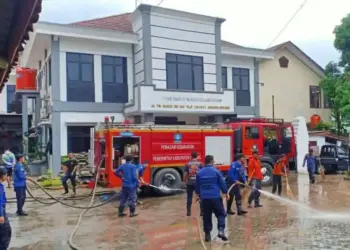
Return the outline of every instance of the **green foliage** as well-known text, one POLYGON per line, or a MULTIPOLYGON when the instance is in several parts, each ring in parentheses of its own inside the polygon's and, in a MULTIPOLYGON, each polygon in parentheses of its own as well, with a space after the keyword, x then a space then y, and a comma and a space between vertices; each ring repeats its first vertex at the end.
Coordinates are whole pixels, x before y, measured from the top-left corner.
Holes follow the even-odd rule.
POLYGON ((332 117, 333 117, 335 124, 335 132, 340 135, 344 130, 344 125, 350 117, 350 13, 347 16, 343 18, 341 24, 335 27, 334 31, 335 37, 334 46, 341 54, 341 59, 339 63, 331 62, 325 67, 325 76, 319 84, 325 94, 331 102, 332 117))
POLYGON ((336 49, 340 52, 341 52, 341 59, 339 63, 339 65, 345 69, 345 71, 350 71, 350 12, 348 15, 343 18, 340 25, 336 26, 333 33, 335 34, 335 38, 334 45, 336 49))
POLYGON ((61 156, 61 162, 62 164, 68 160, 69 160, 68 156, 66 154, 65 156, 61 156))
POLYGON ((333 125, 331 123, 321 122, 315 126, 314 129, 315 130, 326 130, 328 131, 332 129, 333 125))

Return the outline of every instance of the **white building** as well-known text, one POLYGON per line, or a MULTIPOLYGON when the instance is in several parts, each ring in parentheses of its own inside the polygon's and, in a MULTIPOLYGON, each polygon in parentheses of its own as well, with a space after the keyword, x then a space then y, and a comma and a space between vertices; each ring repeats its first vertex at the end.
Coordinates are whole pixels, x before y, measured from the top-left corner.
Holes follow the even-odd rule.
POLYGON ((219 121, 225 119, 226 115, 242 117, 253 117, 259 115, 259 77, 257 65, 259 61, 273 59, 273 52, 239 46, 228 42, 221 41, 221 25, 225 19, 206 16, 142 4, 132 13, 91 20, 67 25, 52 23, 38 23, 21 57, 22 66, 39 69, 38 82, 42 95, 41 117, 49 117, 52 125, 53 157, 56 172, 60 162, 60 156, 66 154, 68 150, 85 150, 89 145, 89 128, 99 122, 103 121, 105 116, 114 116, 117 123, 131 118, 135 123, 156 122, 174 122, 192 124, 198 124, 207 121, 219 121))

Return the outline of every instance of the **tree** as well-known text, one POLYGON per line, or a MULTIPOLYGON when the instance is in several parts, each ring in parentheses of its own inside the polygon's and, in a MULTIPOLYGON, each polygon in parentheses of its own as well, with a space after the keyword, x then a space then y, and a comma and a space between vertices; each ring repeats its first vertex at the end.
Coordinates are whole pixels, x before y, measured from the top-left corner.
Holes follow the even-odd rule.
POLYGON ((335 37, 334 46, 341 54, 341 58, 339 64, 339 66, 343 67, 345 72, 349 72, 350 70, 350 12, 347 16, 342 19, 341 24, 335 27, 334 31, 335 37))
POLYGON ((335 62, 331 62, 326 65, 325 71, 325 76, 323 80, 319 84, 323 91, 330 101, 331 106, 332 116, 334 118, 336 129, 336 134, 341 134, 343 129, 342 118, 342 105, 345 101, 339 94, 339 92, 342 92, 345 87, 342 83, 341 78, 342 78, 342 74, 339 68, 335 62))

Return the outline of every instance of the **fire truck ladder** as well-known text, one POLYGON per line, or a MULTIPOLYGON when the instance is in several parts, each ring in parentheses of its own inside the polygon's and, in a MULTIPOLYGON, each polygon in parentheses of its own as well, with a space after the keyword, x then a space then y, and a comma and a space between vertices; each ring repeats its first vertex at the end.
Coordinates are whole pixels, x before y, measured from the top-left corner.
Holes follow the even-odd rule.
POLYGON ((158 129, 162 129, 167 130, 165 129, 174 130, 180 130, 185 129, 189 130, 194 129, 192 130, 204 129, 202 130, 209 129, 226 129, 224 128, 218 128, 217 125, 219 124, 205 125, 161 125, 135 124, 131 124, 111 123, 99 123, 96 128, 99 129, 147 129, 154 130, 158 129))

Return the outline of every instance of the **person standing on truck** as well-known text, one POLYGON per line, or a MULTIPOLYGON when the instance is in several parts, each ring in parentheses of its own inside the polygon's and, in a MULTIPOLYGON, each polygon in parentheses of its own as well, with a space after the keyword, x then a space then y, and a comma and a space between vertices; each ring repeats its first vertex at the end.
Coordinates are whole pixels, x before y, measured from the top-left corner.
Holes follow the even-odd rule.
POLYGON ((7 200, 5 190, 3 184, 3 182, 5 182, 7 178, 7 171, 6 167, 1 166, 0 169, 0 249, 4 249, 4 250, 8 249, 11 239, 12 231, 8 217, 6 211, 6 206, 7 200))
POLYGON ((71 152, 68 153, 68 157, 69 159, 65 162, 63 164, 63 168, 65 172, 65 174, 62 178, 62 182, 65 192, 62 194, 65 195, 69 193, 67 182, 69 179, 71 182, 73 191, 73 195, 76 195, 76 173, 78 169, 78 164, 77 160, 73 158, 73 153, 71 152))
MULTIPOLYGON (((203 167, 202 163, 198 160, 198 153, 194 151, 194 152, 191 153, 191 159, 185 166, 185 170, 184 181, 186 185, 187 197, 187 204, 186 202, 187 210, 187 216, 191 216, 191 209, 193 197, 193 193, 195 192, 196 182, 196 177, 200 169, 204 168, 203 167)), ((201 207, 201 216, 203 215, 202 206, 201 207)))
MULTIPOLYGON (((143 178, 143 174, 145 170, 148 166, 148 161, 144 161, 144 163, 142 164, 137 164, 137 169, 139 178, 138 185, 139 189, 142 185, 147 185, 144 180, 143 178)), ((143 202, 139 200, 139 196, 137 193, 137 198, 136 202, 138 205, 142 205, 143 203, 143 202)))
MULTIPOLYGON (((278 192, 278 195, 281 196, 282 190, 282 182, 283 170, 285 169, 286 163, 288 160, 287 156, 284 154, 282 154, 280 159, 275 163, 272 174, 273 174, 273 182, 272 193, 275 194, 277 189, 278 192)), ((286 172, 285 174, 287 174, 286 172)))
POLYGON ((137 194, 138 180, 139 180, 137 168, 132 162, 134 157, 131 155, 126 155, 125 158, 126 163, 119 166, 115 171, 115 175, 122 179, 122 188, 121 193, 119 210, 118 217, 122 217, 126 216, 124 209, 127 202, 128 202, 130 214, 128 215, 131 217, 137 216, 136 212, 136 204, 137 194))
POLYGON ((214 157, 211 155, 207 155, 205 158, 205 167, 201 169, 198 173, 196 177, 196 188, 195 190, 198 197, 202 203, 203 209, 203 224, 205 235, 205 241, 207 242, 211 241, 212 221, 212 214, 214 213, 217 218, 218 237, 225 241, 229 240, 225 234, 225 221, 226 215, 221 196, 220 190, 225 195, 226 199, 230 198, 227 193, 227 189, 224 178, 219 170, 214 167, 214 157))
POLYGON ((243 215, 247 213, 247 211, 242 210, 242 199, 240 187, 240 183, 246 183, 246 177, 244 168, 244 158, 245 158, 243 154, 238 154, 236 158, 236 161, 231 164, 230 167, 228 174, 226 178, 226 183, 229 190, 232 185, 234 185, 231 189, 229 193, 230 198, 227 201, 227 214, 231 215, 235 214, 231 209, 231 208, 233 201, 233 197, 235 197, 236 204, 237 210, 237 215, 243 215))
POLYGON ((250 158, 248 165, 248 174, 251 179, 252 180, 249 180, 250 187, 251 185, 253 189, 249 197, 248 202, 248 207, 251 208, 251 204, 254 199, 255 207, 257 208, 262 206, 260 203, 260 194, 259 190, 261 189, 262 185, 263 173, 262 175, 261 169, 262 171, 262 166, 259 157, 259 153, 257 149, 253 149, 252 154, 252 158, 250 158))
POLYGON ((7 148, 2 156, 2 160, 5 168, 6 168, 7 172, 7 178, 8 188, 12 188, 11 187, 12 178, 13 168, 16 162, 15 160, 15 156, 11 151, 9 148, 7 148))
POLYGON ((305 155, 303 163, 303 166, 304 168, 306 163, 307 167, 307 168, 309 176, 310 183, 313 184, 315 183, 315 178, 316 162, 316 156, 314 154, 313 149, 310 148, 308 154, 305 155))
POLYGON ((26 197, 26 177, 25 170, 23 164, 24 160, 24 156, 22 154, 18 154, 17 156, 16 154, 16 163, 14 167, 14 189, 16 194, 17 206, 17 210, 16 214, 19 216, 27 216, 28 214, 23 211, 23 207, 25 203, 26 197))

